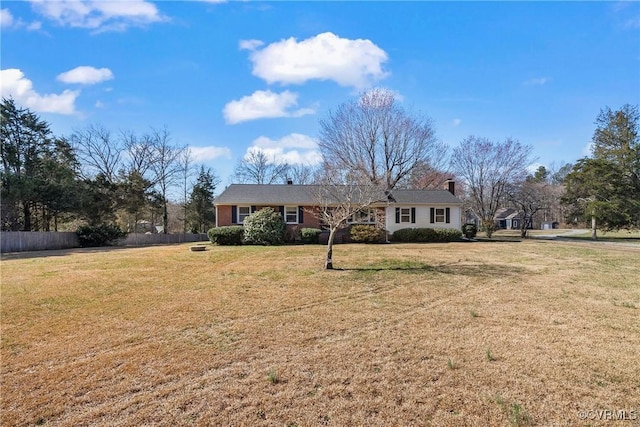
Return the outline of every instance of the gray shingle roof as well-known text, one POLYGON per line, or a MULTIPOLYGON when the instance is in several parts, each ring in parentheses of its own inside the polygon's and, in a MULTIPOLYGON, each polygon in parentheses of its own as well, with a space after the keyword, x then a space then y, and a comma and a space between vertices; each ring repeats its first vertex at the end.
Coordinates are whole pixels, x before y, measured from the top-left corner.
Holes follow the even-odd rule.
MULTIPOLYGON (((318 186, 314 185, 297 185, 275 184, 270 185, 250 184, 230 184, 215 200, 215 205, 240 205, 244 204, 257 205, 297 205, 308 206, 317 204, 316 197, 318 186)), ((392 190, 391 194, 397 204, 436 204, 461 205, 462 201, 446 190, 392 190)), ((380 195, 380 201, 387 201, 385 194, 381 190, 380 195)))

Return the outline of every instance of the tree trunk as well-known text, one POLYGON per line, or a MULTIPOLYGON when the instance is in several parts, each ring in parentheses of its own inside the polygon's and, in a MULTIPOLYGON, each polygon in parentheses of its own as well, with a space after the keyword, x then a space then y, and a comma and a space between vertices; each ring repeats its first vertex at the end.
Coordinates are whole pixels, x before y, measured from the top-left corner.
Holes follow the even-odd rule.
POLYGON ((24 223, 24 231, 31 231, 31 225, 32 227, 31 220, 31 211, 30 202, 23 202, 24 223))
POLYGON ((597 240, 597 236, 596 219, 595 215, 592 215, 591 235, 591 239, 593 240, 597 240))
POLYGON ((163 234, 167 234, 168 222, 168 211, 166 199, 165 200, 163 204, 163 234))
POLYGON ((337 229, 336 228, 332 228, 331 227, 330 232, 328 239, 327 248, 327 255, 325 265, 325 269, 330 270, 328 269, 333 269, 332 255, 333 249, 333 245, 335 233, 337 229))

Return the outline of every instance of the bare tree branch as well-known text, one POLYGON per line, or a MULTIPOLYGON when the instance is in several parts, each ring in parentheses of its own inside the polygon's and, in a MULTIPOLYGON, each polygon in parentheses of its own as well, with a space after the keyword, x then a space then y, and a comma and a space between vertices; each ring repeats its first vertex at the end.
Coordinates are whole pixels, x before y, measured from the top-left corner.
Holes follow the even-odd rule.
POLYGON ((374 89, 362 94, 359 98, 341 105, 324 120, 320 121, 320 134, 319 147, 325 163, 329 164, 334 168, 347 170, 354 175, 361 175, 367 178, 371 184, 392 189, 408 179, 413 169, 426 162, 436 167, 446 153, 446 146, 436 140, 432 124, 430 119, 409 114, 400 106, 392 92, 384 89, 374 89))

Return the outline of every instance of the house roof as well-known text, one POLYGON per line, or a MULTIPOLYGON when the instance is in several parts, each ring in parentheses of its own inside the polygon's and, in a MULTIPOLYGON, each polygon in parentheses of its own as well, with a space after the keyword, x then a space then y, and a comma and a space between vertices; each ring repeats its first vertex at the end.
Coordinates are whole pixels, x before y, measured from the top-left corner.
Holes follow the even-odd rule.
POLYGON ((515 209, 511 208, 502 208, 497 210, 494 219, 498 220, 505 219, 512 219, 518 216, 519 212, 515 209))
MULTIPOLYGON (((263 205, 295 205, 310 206, 318 204, 316 197, 320 185, 298 185, 276 184, 267 185, 255 184, 230 184, 215 200, 215 205, 235 205, 240 204, 263 205)), ((389 200, 398 204, 437 204, 462 205, 462 201, 446 190, 391 190, 390 193, 393 198, 389 200)), ((387 201, 387 195, 380 190, 380 201, 387 201)))

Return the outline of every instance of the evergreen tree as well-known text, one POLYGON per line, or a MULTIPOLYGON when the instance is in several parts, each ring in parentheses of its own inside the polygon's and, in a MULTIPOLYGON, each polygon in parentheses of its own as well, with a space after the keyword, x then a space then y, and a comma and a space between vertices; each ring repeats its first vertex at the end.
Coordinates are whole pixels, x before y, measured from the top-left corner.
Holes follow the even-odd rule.
POLYGON ((214 192, 216 187, 219 183, 219 179, 212 171, 201 166, 197 180, 191 192, 187 206, 188 215, 190 227, 193 232, 203 233, 215 225, 214 192))

